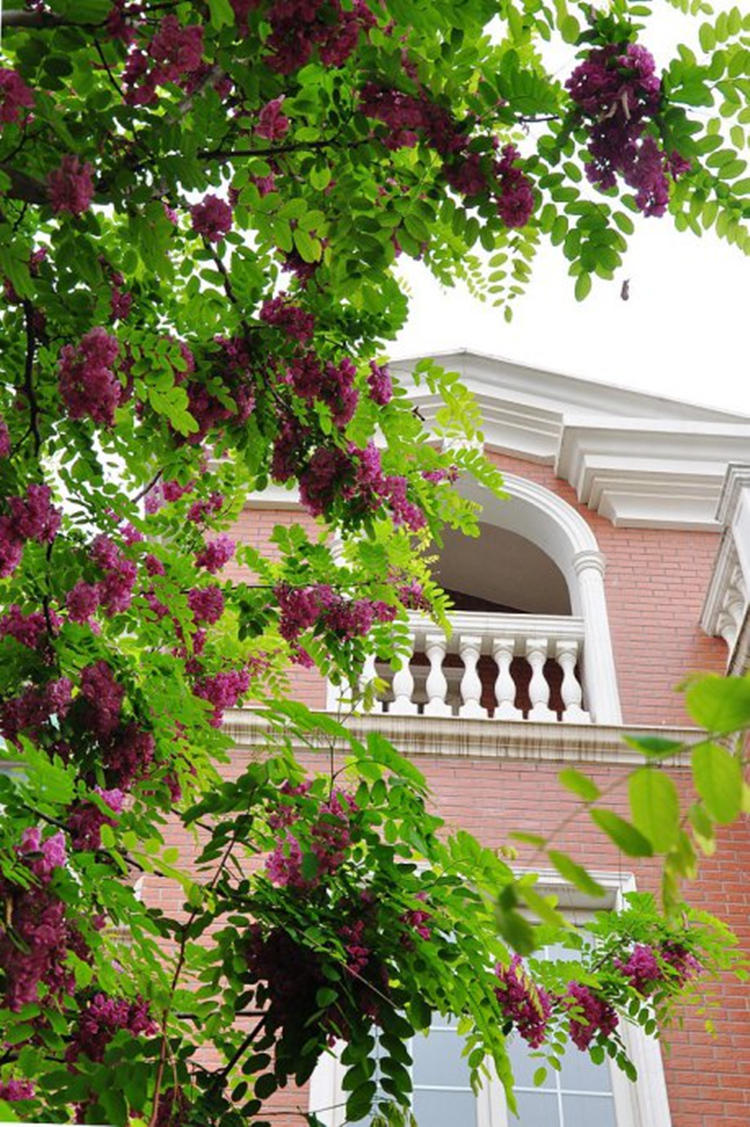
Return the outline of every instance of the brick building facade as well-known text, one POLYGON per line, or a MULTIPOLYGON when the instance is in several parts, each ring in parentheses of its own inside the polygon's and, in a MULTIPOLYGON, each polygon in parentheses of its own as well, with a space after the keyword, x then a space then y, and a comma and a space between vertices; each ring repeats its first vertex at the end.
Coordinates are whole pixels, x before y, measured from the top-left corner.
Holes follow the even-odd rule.
MULTIPOLYGON (((563 764, 579 765, 603 787, 622 779, 635 757, 621 740, 628 731, 656 731, 690 739, 689 720, 676 687, 690 671, 745 671, 749 642, 746 590, 750 588, 750 481, 750 420, 465 353, 439 358, 446 368, 458 369, 479 400, 485 421, 485 449, 507 477, 509 498, 502 503, 460 484, 485 505, 479 542, 448 538, 438 569, 442 584, 457 594, 453 636, 446 641, 433 626, 414 619, 414 659, 400 670, 375 669, 392 687, 375 711, 353 722, 363 728, 378 726, 427 776, 437 809, 452 827, 464 826, 489 846, 505 845, 513 828, 549 835, 611 886, 613 902, 624 888, 657 889, 658 864, 626 858, 605 840, 555 778, 563 764)), ((632 1045, 641 1076, 633 1091, 617 1080, 612 1092, 550 1090, 526 1101, 522 1127, 747 1127, 750 1121, 750 996, 734 981, 720 986, 715 1038, 705 1033, 704 1016, 689 1012, 667 1047, 632 1045)), ((745 875, 750 855, 750 827, 746 819, 726 829, 715 856, 704 860, 688 899, 724 919, 750 949, 750 893, 745 875)), ((271 491, 249 502, 234 532, 238 539, 264 549, 274 523, 312 523, 289 493, 271 491)), ((327 1062, 313 1080, 311 1092, 280 1093, 275 1104, 279 1127, 301 1123, 297 1111, 321 1107, 321 1123, 339 1127, 336 1062, 327 1062)), ((491 1095, 452 1115, 438 1111, 419 1127, 496 1127, 507 1122, 504 1107, 493 1105, 491 1095)), ((293 694, 314 708, 337 708, 336 696, 314 673, 297 671, 293 694)), ((253 747, 253 715, 237 712, 228 723, 237 744, 237 767, 253 747)), ((435 1096, 447 1107, 462 1087, 424 1084, 423 1107, 435 1096)), ((421 412, 428 420, 437 405, 427 393, 414 392, 421 412)), ((675 763, 673 776, 686 791, 691 783, 687 767, 675 763)), ((626 787, 618 787, 609 801, 627 815, 626 787)), ((518 856, 519 868, 539 865, 529 849, 518 856)), ((437 1048, 451 1038, 445 1029, 432 1038, 437 1048)))

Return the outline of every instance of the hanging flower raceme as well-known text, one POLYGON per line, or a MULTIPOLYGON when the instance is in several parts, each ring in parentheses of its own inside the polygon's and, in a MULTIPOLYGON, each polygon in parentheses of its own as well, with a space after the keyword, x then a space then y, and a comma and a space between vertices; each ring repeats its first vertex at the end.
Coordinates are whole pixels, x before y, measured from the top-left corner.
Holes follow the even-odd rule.
MULTIPOLYGON (((279 838, 266 863, 266 872, 270 880, 277 885, 304 891, 309 891, 319 886, 321 881, 337 871, 345 859, 352 842, 352 823, 358 808, 353 796, 337 787, 327 801, 320 803, 316 816, 309 825, 309 854, 315 859, 311 870, 306 868, 304 854, 298 838, 288 830, 279 838)), ((296 819, 288 817, 289 806, 283 806, 283 827, 293 825, 296 819)), ((274 816, 272 812, 269 821, 273 822, 274 816)))
POLYGON ((587 179, 604 190, 615 187, 618 173, 628 186, 636 190, 636 205, 646 215, 663 216, 669 201, 669 177, 675 179, 690 167, 677 153, 666 154, 661 148, 655 136, 644 133, 649 123, 655 120, 661 107, 661 81, 656 73, 654 59, 644 47, 632 44, 614 44, 591 50, 584 61, 575 69, 566 84, 573 100, 589 123, 589 153, 592 159, 586 166, 587 179))
POLYGON ((97 992, 79 1013, 70 1043, 66 1051, 66 1061, 72 1064, 83 1056, 94 1062, 101 1062, 104 1058, 106 1048, 117 1032, 127 1030, 133 1037, 155 1035, 158 1031, 158 1026, 151 1016, 148 1003, 140 996, 133 1001, 97 992))
POLYGON ((104 825, 115 827, 118 821, 112 815, 122 813, 125 794, 119 789, 105 790, 95 785, 94 790, 106 807, 112 812, 108 815, 104 813, 96 803, 86 801, 77 803, 69 810, 67 821, 67 827, 70 834, 72 849, 94 851, 101 847, 101 830, 104 825))
POLYGON ((334 590, 330 585, 320 584, 303 587, 293 587, 283 584, 273 590, 280 609, 280 634, 288 641, 294 643, 304 631, 314 628, 331 631, 343 641, 365 636, 376 622, 388 622, 394 619, 397 608, 384 602, 365 598, 351 599, 334 590))
POLYGON ((613 1006, 602 996, 594 992, 584 984, 573 982, 568 985, 564 1001, 571 1013, 569 1028, 571 1040, 581 1051, 586 1051, 594 1039, 611 1035, 619 1024, 619 1018, 613 1006))
POLYGON ((128 56, 123 76, 126 102, 131 105, 149 105, 158 101, 157 88, 167 83, 174 83, 186 88, 192 74, 201 67, 204 47, 203 40, 203 29, 201 25, 181 25, 176 15, 168 14, 161 21, 153 37, 132 50, 128 56))
MULTIPOLYGON (((350 9, 344 9, 339 0, 274 0, 266 13, 272 31, 265 44, 271 50, 267 60, 270 68, 281 74, 290 74, 305 65, 316 50, 322 63, 327 66, 341 67, 357 47, 360 35, 375 26, 376 20, 367 4, 362 0, 355 0, 350 9)), ((247 19, 247 0, 233 0, 238 19, 247 19)))
POLYGON ((71 419, 81 419, 87 417, 104 426, 111 427, 114 423, 114 412, 127 398, 126 388, 120 380, 115 368, 119 353, 118 341, 99 326, 86 333, 77 346, 64 345, 60 353, 59 368, 59 389, 71 419))
POLYGON ((29 117, 23 111, 34 106, 34 94, 16 71, 8 68, 0 68, 0 125, 18 122, 22 125, 29 117))
POLYGON ((88 210, 94 194, 93 167, 89 162, 82 163, 77 156, 69 154, 64 156, 58 168, 49 173, 47 180, 47 189, 49 201, 54 213, 67 212, 77 216, 88 210))
POLYGON ((26 541, 35 541, 41 544, 51 544, 59 531, 62 519, 60 511, 51 504, 51 490, 46 484, 29 484, 25 496, 12 496, 6 499, 7 513, 0 516, 0 577, 7 577, 13 573, 21 561, 26 541))
POLYGON ((534 983, 523 967, 522 961, 518 955, 514 955, 507 968, 498 963, 495 968, 495 974, 499 983, 495 992, 503 1014, 507 1021, 512 1022, 520 1035, 532 1048, 538 1048, 545 1040, 548 1024, 552 1011, 551 999, 545 990, 534 983))
POLYGON ((233 215, 231 205, 214 194, 207 194, 202 201, 192 206, 190 210, 193 231, 201 235, 210 242, 218 242, 231 230, 233 215))

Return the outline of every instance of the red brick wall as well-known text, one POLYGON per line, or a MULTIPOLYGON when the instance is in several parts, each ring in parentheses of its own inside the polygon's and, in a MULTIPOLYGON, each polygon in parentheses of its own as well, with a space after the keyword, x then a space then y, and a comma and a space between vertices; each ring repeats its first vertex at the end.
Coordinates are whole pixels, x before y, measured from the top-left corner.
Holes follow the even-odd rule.
MULTIPOLYGON (((724 670, 725 643, 703 636, 697 623, 719 538, 713 533, 617 528, 576 502, 574 491, 547 467, 498 454, 493 459, 504 469, 543 484, 573 505, 590 525, 607 560, 606 587, 610 624, 625 722, 655 725, 687 722, 675 685, 691 670, 724 670)), ((433 787, 435 805, 451 826, 464 826, 491 847, 506 844, 512 828, 549 834, 574 810, 575 800, 560 788, 555 777, 561 764, 425 756, 418 761, 433 787)), ((671 1048, 664 1053, 674 1127, 748 1127, 750 1120, 750 999, 744 987, 731 982, 721 987, 715 1040, 703 1029, 704 1018, 693 1012, 685 1016, 684 1027, 671 1034, 671 1048)), ((699 879, 689 887, 689 902, 719 915, 737 932, 746 950, 749 946, 750 893, 745 878, 750 852, 750 831, 747 820, 726 832, 715 857, 703 861, 699 879)), ((591 868, 634 873, 640 889, 658 888, 658 869, 653 863, 634 863, 609 846, 583 812, 565 825, 555 842, 591 868)), ((312 530, 314 522, 295 510, 245 510, 233 533, 242 541, 264 549, 274 524, 299 522, 312 530)), ((305 1093, 281 1092, 273 1102, 277 1127, 296 1127, 307 1106, 305 1093)), ((295 670, 292 689, 294 697, 316 707, 323 707, 326 695, 318 677, 295 670)), ((167 910, 177 909, 178 894, 151 886, 151 895, 167 910)), ((626 770, 607 765, 589 772, 606 785, 626 770)), ((626 813, 626 798, 622 790, 612 801, 626 813)), ((532 864, 532 857, 522 851, 518 864, 532 864)), ((192 849, 186 838, 175 842, 189 853, 192 849)), ((239 754, 232 766, 233 772, 242 766, 239 754)))

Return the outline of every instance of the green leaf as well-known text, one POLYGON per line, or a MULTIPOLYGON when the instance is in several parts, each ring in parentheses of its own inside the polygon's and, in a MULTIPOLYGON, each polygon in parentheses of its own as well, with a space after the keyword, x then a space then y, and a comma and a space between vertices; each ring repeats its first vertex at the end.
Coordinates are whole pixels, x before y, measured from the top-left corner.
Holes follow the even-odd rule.
POLYGON ((650 841, 657 852, 667 852, 675 842, 679 829, 680 814, 678 793, 675 784, 661 769, 646 767, 635 772, 630 776, 628 785, 630 805, 634 824, 650 841))
POLYGON ((208 0, 211 23, 214 28, 219 29, 223 26, 229 26, 235 23, 235 16, 229 0, 208 0))
POLYGON ((577 795, 587 802, 595 801, 599 797, 600 791, 596 784, 586 775, 573 768, 566 768, 559 772, 558 779, 563 786, 577 795))
POLYGON ((586 272, 582 272, 577 277, 574 291, 576 300, 580 302, 586 298, 590 292, 592 284, 591 275, 586 272))
POLYGON ((686 704, 690 714, 696 722, 710 732, 723 733, 730 732, 750 725, 750 680, 743 677, 723 677, 712 673, 694 681, 689 685, 686 694, 686 704))
POLYGON ((576 863, 566 854, 550 849, 547 854, 551 863, 562 877, 585 894, 596 897, 602 897, 605 893, 604 888, 595 881, 586 870, 576 863))
POLYGON ((624 741, 630 746, 642 752, 646 755, 656 757, 661 757, 677 753, 684 749, 684 745, 682 741, 653 736, 625 736, 624 741))
POLYGON ((619 849, 629 856, 638 857, 653 856, 653 848, 651 842, 637 829, 612 811, 600 808, 590 809, 591 818, 619 849))
POLYGON ((722 824, 732 822, 739 814, 742 806, 743 792, 743 780, 740 762, 723 747, 712 743, 705 743, 695 748, 692 755, 692 767, 695 786, 708 811, 715 820, 722 824))

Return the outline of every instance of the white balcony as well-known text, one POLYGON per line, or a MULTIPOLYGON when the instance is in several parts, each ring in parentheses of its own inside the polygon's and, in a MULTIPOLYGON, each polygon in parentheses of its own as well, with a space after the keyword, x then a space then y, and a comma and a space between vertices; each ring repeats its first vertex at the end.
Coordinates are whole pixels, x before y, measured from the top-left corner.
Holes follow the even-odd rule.
MULTIPOLYGON (((476 719, 587 723, 591 720, 585 706, 579 668, 583 658, 584 626, 583 619, 566 615, 533 615, 461 611, 450 614, 451 632, 447 637, 433 622, 420 615, 409 615, 412 655, 397 671, 371 657, 363 671, 362 685, 376 678, 386 686, 378 695, 372 712, 394 716, 458 717, 476 719)), ((336 688, 329 686, 328 708, 336 709, 341 701, 336 688)))

